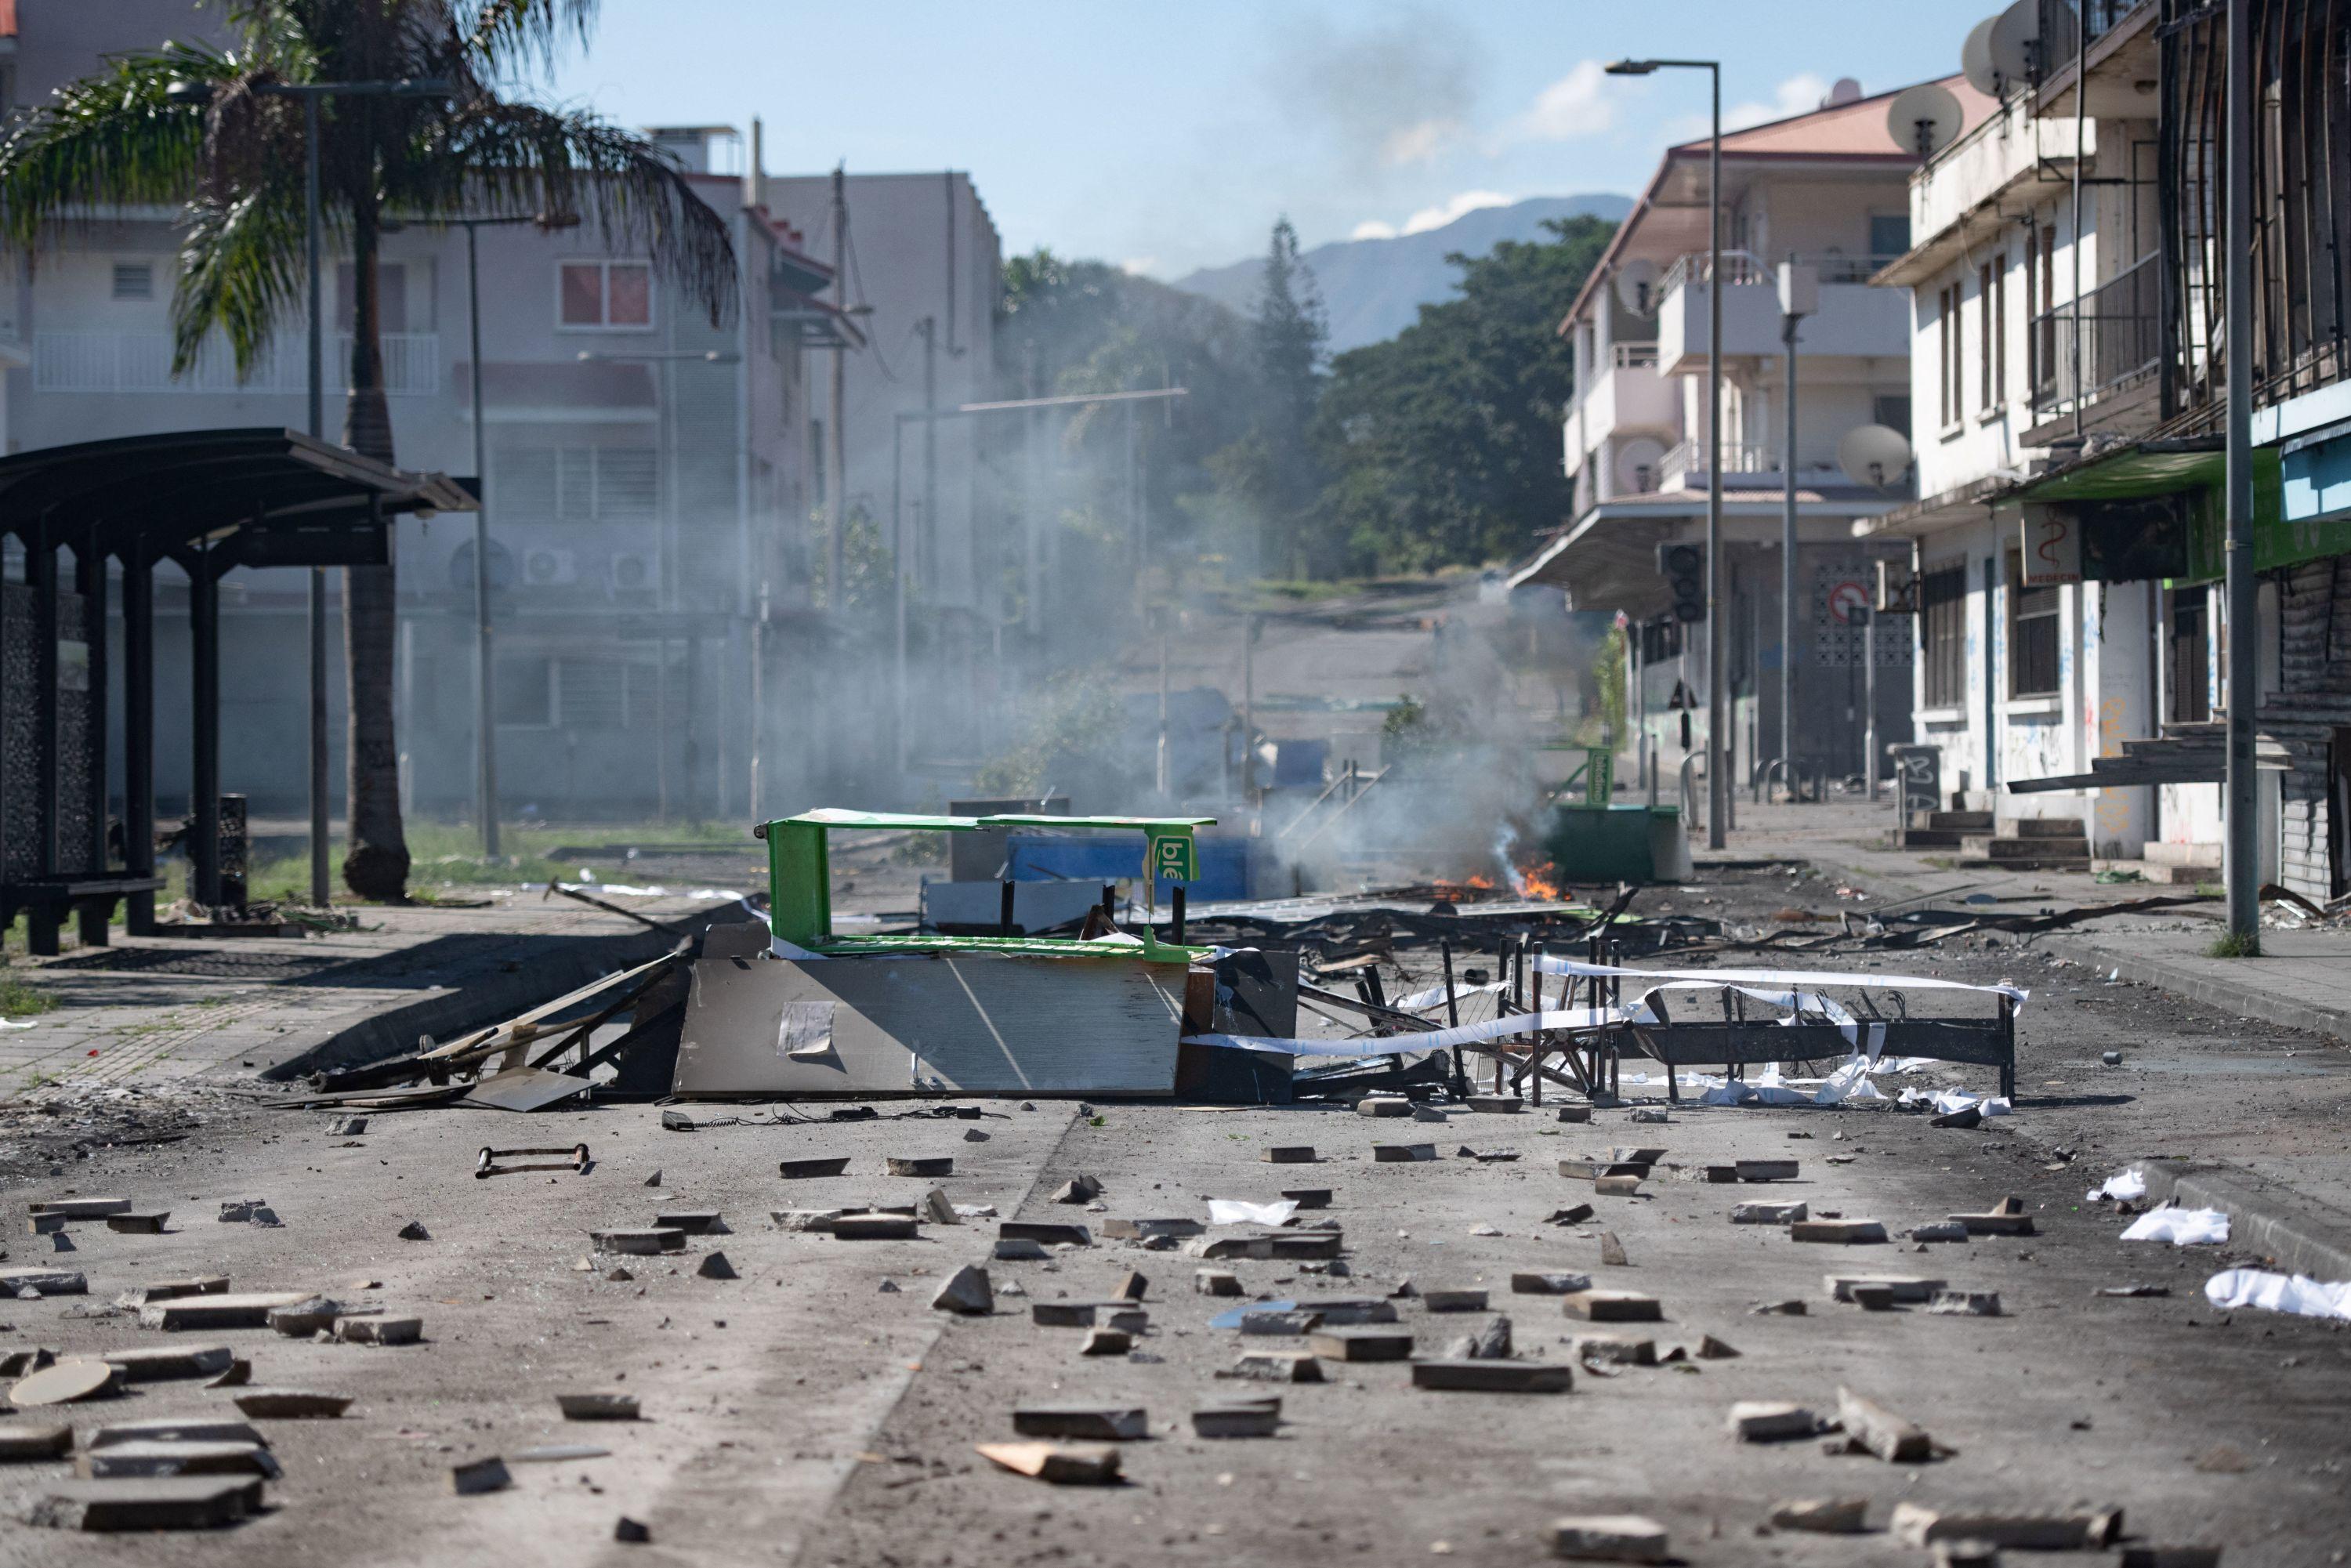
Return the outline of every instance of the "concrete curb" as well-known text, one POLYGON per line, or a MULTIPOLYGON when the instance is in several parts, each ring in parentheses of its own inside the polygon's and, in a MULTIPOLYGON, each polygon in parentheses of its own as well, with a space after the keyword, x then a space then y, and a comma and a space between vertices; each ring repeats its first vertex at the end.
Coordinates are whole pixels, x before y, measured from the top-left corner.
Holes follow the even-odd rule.
POLYGON ((2351 1012, 2294 1001, 2261 989, 2256 977, 2239 982, 2183 974, 2161 958, 2140 957, 2084 938, 2052 936, 2037 939, 2043 946, 2070 959, 2119 972, 2122 978, 2151 986, 2219 1009, 2351 1043, 2351 1012))
POLYGON ((2151 1202, 2175 1201, 2183 1207, 2212 1208, 2227 1212, 2231 1219, 2230 1249, 2259 1250, 2273 1258, 2279 1270, 2325 1281, 2351 1280, 2351 1228, 2339 1214, 2322 1208, 2290 1187, 2238 1167, 2216 1163, 2150 1160, 2142 1163, 2151 1202))

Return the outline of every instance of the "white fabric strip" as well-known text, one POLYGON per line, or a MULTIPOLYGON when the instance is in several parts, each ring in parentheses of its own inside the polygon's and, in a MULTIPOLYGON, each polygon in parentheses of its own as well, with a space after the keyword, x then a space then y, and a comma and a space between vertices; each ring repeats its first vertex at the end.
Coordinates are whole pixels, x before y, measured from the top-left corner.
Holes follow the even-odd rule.
POLYGON ((1686 981, 1714 985, 1754 984, 1772 987, 1834 986, 1887 990, 1959 990, 2007 996, 2021 1004, 2028 998, 2030 991, 2008 983, 1980 986, 1934 977, 1834 971, 1740 969, 1667 970, 1603 966, 1549 955, 1533 955, 1530 960, 1543 972, 1556 975, 1686 981))

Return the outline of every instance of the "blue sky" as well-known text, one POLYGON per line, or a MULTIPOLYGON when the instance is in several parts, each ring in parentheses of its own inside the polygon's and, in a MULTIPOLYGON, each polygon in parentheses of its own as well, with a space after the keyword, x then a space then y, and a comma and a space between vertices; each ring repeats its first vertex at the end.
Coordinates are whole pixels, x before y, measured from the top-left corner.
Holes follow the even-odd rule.
POLYGON ((1305 243, 1428 226, 1471 206, 1532 195, 1638 190, 1665 143, 1704 130, 1704 73, 1608 79, 1598 65, 1628 53, 1723 57, 1726 119, 1747 122, 1813 107, 1833 79, 1851 75, 1870 93, 1955 71, 1963 37, 1993 0, 1460 0, 1447 5, 1362 0, 1191 0, 1181 5, 1125 0, 1036 0, 1008 7, 967 0, 608 0, 591 48, 565 61, 547 88, 630 124, 763 121, 770 172, 812 172, 845 159, 852 171, 970 170, 1011 252, 1043 245, 1167 277, 1256 252, 1275 215, 1289 213, 1305 243))

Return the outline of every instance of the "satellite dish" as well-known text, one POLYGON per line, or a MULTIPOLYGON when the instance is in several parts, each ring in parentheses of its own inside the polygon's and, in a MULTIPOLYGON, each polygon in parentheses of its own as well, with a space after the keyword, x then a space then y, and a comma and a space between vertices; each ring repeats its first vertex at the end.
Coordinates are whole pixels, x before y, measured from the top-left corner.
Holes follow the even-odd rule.
POLYGON ((1882 489, 1899 484, 1909 468, 1912 456, 1911 444, 1902 434, 1887 426, 1873 423, 1855 427, 1839 441, 1838 462, 1844 474, 1857 485, 1882 489))
POLYGON ((1635 258, 1621 265, 1614 274, 1613 285, 1618 303, 1631 314, 1645 319, 1655 317, 1657 307, 1656 286, 1663 271, 1657 263, 1646 258, 1635 258))
POLYGON ((1833 84, 1821 104, 1823 109, 1841 107, 1858 101, 1865 96, 1859 79, 1850 77, 1842 77, 1833 84))
POLYGON ((1963 117, 1958 99, 1947 89, 1935 83, 1923 83, 1902 91, 1893 100, 1887 110, 1887 126, 1890 137, 1898 146, 1916 152, 1921 158, 1928 157, 1953 141, 1963 128, 1963 117))
POLYGON ((1619 445, 1614 470, 1617 479, 1627 494, 1652 494, 1656 488, 1666 448, 1660 442, 1643 435, 1625 441, 1619 445))
POLYGON ((2036 66, 2045 57, 2040 49, 2040 8, 2037 0, 2017 0, 1993 20, 1983 47, 1989 69, 2007 82, 2027 81, 2037 75, 2036 66))
POLYGON ((1978 91, 1995 98, 2002 98, 2010 77, 1995 63, 1991 51, 1992 36, 2001 18, 1993 16, 1983 19, 1970 32, 1961 50, 1961 68, 1965 79, 1978 91))

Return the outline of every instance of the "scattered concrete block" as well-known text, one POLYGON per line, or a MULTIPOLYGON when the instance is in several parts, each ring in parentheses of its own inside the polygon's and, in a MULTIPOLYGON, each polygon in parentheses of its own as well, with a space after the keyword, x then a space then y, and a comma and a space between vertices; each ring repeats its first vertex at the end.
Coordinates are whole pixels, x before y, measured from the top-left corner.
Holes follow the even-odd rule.
POLYGON ((1194 1275, 1196 1293, 1207 1295, 1238 1297, 1244 1293, 1238 1277, 1228 1270, 1209 1269, 1195 1270, 1194 1275))
POLYGON ((1938 1542, 1931 1550, 1931 1568, 2002 1568, 2000 1548, 1992 1542, 1976 1540, 1938 1542))
POLYGON ((1373 1153, 1375 1163, 1418 1163, 1434 1161, 1437 1157, 1436 1146, 1430 1144, 1412 1144, 1408 1145, 1373 1145, 1373 1153))
POLYGON ((1655 1298, 1636 1291, 1589 1289, 1570 1293, 1562 1298, 1562 1312, 1569 1317, 1593 1322, 1641 1322, 1662 1321, 1661 1306, 1655 1298))
POLYGON ((1882 1222, 1873 1219, 1821 1218, 1814 1218, 1793 1223, 1790 1228, 1790 1239, 1794 1241, 1841 1244, 1886 1243, 1889 1239, 1882 1222))
POLYGON ((1364 1095, 1356 1101, 1353 1109, 1358 1115, 1374 1118, 1404 1118, 1412 1115, 1413 1104, 1409 1099, 1400 1096, 1376 1095, 1364 1095))
POLYGON ((640 1544, 651 1543, 653 1537, 649 1526, 627 1516, 620 1516, 616 1521, 613 1532, 613 1540, 619 1543, 640 1544))
POLYGON ((1558 1226, 1572 1226, 1583 1224, 1593 1217, 1595 1211, 1592 1205, 1580 1203, 1555 1210, 1546 1217, 1544 1223, 1558 1226))
POLYGON ((1274 1145, 1262 1148, 1259 1155, 1261 1162, 1278 1164, 1316 1164, 1317 1156, 1313 1145, 1274 1145))
POLYGON ((983 1143, 990 1141, 991 1134, 975 1128, 967 1130, 964 1134, 965 1141, 970 1143, 983 1143))
POLYGON ((1636 1179, 1648 1177, 1654 1168, 1654 1163, 1614 1159, 1575 1158, 1558 1161, 1558 1172, 1562 1176, 1571 1179, 1594 1182, 1606 1176, 1629 1176, 1636 1179))
POLYGON ((1092 1302, 1061 1301, 1039 1301, 1031 1305, 1032 1322, 1038 1326, 1090 1328, 1095 1326, 1097 1320, 1097 1306, 1092 1302))
POLYGON ((110 1231, 124 1234, 163 1234, 170 1217, 170 1211, 153 1211, 145 1213, 127 1212, 107 1216, 104 1222, 110 1231))
POLYGON ((723 1231, 725 1228, 721 1210, 674 1209, 662 1210, 655 1217, 655 1228, 673 1228, 691 1234, 706 1234, 723 1231))
POLYGON ((1409 1331, 1387 1327, 1362 1326, 1320 1328, 1309 1336, 1308 1348, 1318 1357, 1343 1362, 1379 1362, 1409 1360, 1415 1339, 1409 1331))
POLYGON ((1733 1205, 1729 1218, 1732 1224, 1785 1226, 1808 1219, 1808 1207, 1803 1201, 1785 1202, 1764 1201, 1761 1202, 1742 1202, 1733 1205))
POLYGON ((129 1383, 214 1376, 226 1370, 235 1358, 227 1346, 202 1345, 126 1350, 101 1354, 98 1358, 114 1367, 120 1382, 129 1383))
POLYGON ((1113 1291, 1113 1295, 1120 1300, 1140 1301, 1145 1299, 1149 1284, 1147 1277, 1140 1272, 1131 1270, 1124 1274, 1113 1291))
POLYGON ((1381 1298, 1357 1297, 1324 1297, 1300 1300, 1297 1304, 1300 1309, 1316 1313, 1326 1326, 1343 1326, 1391 1324, 1399 1321, 1393 1301, 1381 1298))
POLYGON ((1513 1354, 1511 1319, 1504 1314, 1495 1314, 1475 1333, 1459 1336, 1448 1343, 1440 1360, 1509 1360, 1513 1354))
POLYGON ((1491 1163, 1514 1163, 1520 1159, 1520 1153, 1511 1147, 1480 1151, 1463 1145, 1458 1151, 1458 1157, 1468 1159, 1483 1164, 1491 1163))
POLYGON ((1865 1532, 1868 1501, 1865 1497, 1825 1500, 1818 1499, 1784 1500, 1774 1505, 1768 1517, 1768 1522, 1776 1529, 1822 1533, 1849 1534, 1865 1532))
POLYGON ((1717 1360, 1739 1358, 1741 1353, 1722 1340, 1710 1334, 1703 1334, 1692 1354, 1698 1360, 1717 1360))
POLYGON ((1866 1312, 1886 1312, 1895 1310, 1899 1303, 1894 1291, 1888 1286, 1873 1282, 1859 1282, 1850 1287, 1848 1299, 1866 1312))
POLYGON ((1190 1419, 1195 1433, 1198 1437, 1215 1439, 1273 1437, 1280 1424, 1280 1403, 1277 1397, 1259 1400, 1227 1402, 1201 1406, 1191 1412, 1190 1419))
POLYGON ((999 1239, 993 1244, 992 1256, 996 1260, 1009 1261, 1036 1261, 1049 1260, 1050 1255, 1041 1243, 1024 1239, 999 1239))
POLYGON ((1489 1292, 1485 1289, 1464 1287, 1447 1288, 1431 1287, 1421 1291, 1424 1307, 1431 1312, 1459 1312, 1486 1311, 1489 1303, 1489 1292))
POLYGON ((1133 1335, 1138 1335, 1147 1331, 1149 1319, 1147 1312, 1140 1307, 1123 1307, 1110 1305, 1107 1315, 1102 1321, 1105 1327, 1133 1335))
POLYGON ((251 1384, 251 1362, 243 1356, 233 1356, 230 1364, 205 1383, 207 1388, 240 1387, 251 1384))
POLYGON ((1970 1235, 2027 1236, 2035 1234, 2034 1221, 2028 1213, 1995 1211, 1976 1214, 1953 1214, 1949 1217, 1951 1221, 1960 1224, 1970 1235))
POLYGON ((1934 1127, 1960 1130, 1971 1129, 1980 1125, 1983 1119, 1980 1106, 1971 1104, 1956 1111, 1930 1117, 1929 1125, 1934 1127))
POLYGON ((9 1390, 9 1403, 19 1409, 73 1403, 110 1396, 120 1391, 120 1377, 115 1368, 103 1361, 74 1359, 57 1362, 15 1383, 9 1390))
POLYGON ((945 1177, 954 1174, 954 1161, 952 1156, 928 1156, 925 1157, 885 1157, 885 1167, 888 1175, 894 1176, 919 1177, 945 1177))
POLYGON ((1604 1231, 1600 1238, 1600 1261, 1604 1266, 1621 1267, 1629 1266, 1627 1256, 1621 1241, 1614 1231, 1604 1231))
POLYGON ((1677 1164, 1667 1166, 1674 1179, 1688 1182, 1711 1185, 1733 1185, 1739 1180, 1736 1166, 1731 1164, 1690 1165, 1677 1164))
POLYGON ((95 1532, 220 1528, 235 1522, 260 1507, 263 1482, 255 1477, 193 1476, 123 1479, 70 1479, 44 1484, 25 1514, 26 1521, 37 1526, 95 1532))
POLYGON ((230 1281, 226 1276, 202 1276, 184 1280, 157 1282, 123 1292, 116 1298, 116 1306, 134 1311, 146 1305, 198 1294, 225 1294, 230 1281))
POLYGON ((1935 1292, 1928 1302, 1928 1312, 1938 1315, 1968 1315, 1984 1317, 1998 1317, 2002 1315, 2001 1297, 1997 1291, 1941 1290, 1935 1292))
POLYGON ((241 1413, 255 1419, 321 1419, 340 1417, 354 1401, 354 1396, 319 1391, 266 1387, 243 1390, 232 1397, 241 1413))
POLYGON ((993 1291, 986 1270, 975 1265, 967 1265, 960 1268, 943 1283, 930 1303, 933 1309, 967 1315, 984 1315, 993 1312, 993 1291))
POLYGON ((1301 1210, 1327 1208, 1332 1201, 1332 1188, 1301 1188, 1298 1189, 1281 1189, 1279 1196, 1295 1203, 1301 1210))
POLYGON ((52 1217, 70 1220, 99 1219, 113 1215, 127 1213, 133 1208, 132 1199, 118 1197, 88 1197, 31 1201, 27 1205, 27 1213, 34 1217, 52 1217))
POLYGON ((365 1116, 345 1116, 333 1119, 329 1125, 329 1135, 347 1137, 361 1135, 365 1133, 369 1123, 369 1118, 365 1116))
POLYGON ((160 1417, 114 1423, 94 1429, 88 1437, 85 1447, 98 1448, 122 1443, 158 1441, 207 1441, 248 1443, 266 1448, 270 1446, 258 1429, 246 1421, 207 1416, 160 1417))
POLYGON ((2214 1546, 2186 1544, 2163 1545, 2154 1544, 2133 1544, 2123 1547, 2119 1568, 2220 1568, 2221 1549, 2214 1546))
POLYGON ((1178 1217, 1108 1218, 1102 1222, 1102 1233, 1106 1239, 1138 1240, 1153 1236, 1165 1236, 1181 1239, 1204 1235, 1207 1228, 1200 1220, 1178 1217))
POLYGON ((976 1451, 1000 1469, 1057 1485, 1108 1485, 1118 1480, 1121 1460, 1117 1448, 1098 1444, 1073 1444, 1034 1442, 976 1444, 976 1451))
POLYGON ((291 1304, 270 1309, 264 1316, 267 1326, 279 1334, 290 1338, 308 1338, 330 1326, 335 1319, 344 1312, 340 1301, 317 1295, 291 1304))
POLYGON ((2032 1551, 2070 1551, 2107 1547, 2121 1533, 2123 1518, 2121 1510, 2060 1512, 2007 1511, 1931 1507, 1907 1500, 1895 1505, 1889 1529, 1896 1543, 1918 1549, 1940 1542, 1978 1540, 2001 1547, 2032 1551))
MULTIPOLYGON (((663 1185, 663 1172, 657 1167, 641 1184, 647 1188, 660 1188, 663 1185)), ((842 1164, 846 1164, 845 1159, 842 1164)))
POLYGON ((345 1316, 336 1319, 333 1325, 334 1336, 339 1342, 383 1346, 414 1343, 422 1341, 422 1320, 414 1317, 345 1316))
POLYGON ((1655 1340, 1647 1337, 1613 1334, 1583 1334, 1573 1337, 1571 1349, 1578 1361, 1610 1365, 1648 1367, 1659 1364, 1655 1340))
POLYGON ((450 1489, 457 1496, 481 1495, 506 1490, 512 1485, 512 1474, 500 1458, 490 1457, 453 1466, 450 1472, 450 1489))
POLYGON ((1588 1124, 1591 1120, 1591 1108, 1587 1106, 1560 1106, 1556 1117, 1557 1122, 1567 1124, 1588 1124))
POLYGON ((789 1231, 815 1231, 830 1233, 838 1220, 852 1211, 839 1208, 828 1209, 802 1209, 770 1211, 771 1221, 779 1228, 789 1231))
POLYGON ((1562 1517, 1552 1523, 1550 1532, 1553 1555, 1567 1559, 1664 1564, 1670 1560, 1667 1531, 1655 1521, 1634 1515, 1562 1517))
POLYGON ((1806 1302, 1801 1299, 1788 1299, 1756 1303, 1750 1307, 1750 1315, 1778 1315, 1799 1316, 1807 1315, 1808 1310, 1806 1302))
POLYGON ((1636 1107, 1631 1111, 1628 1120, 1635 1124, 1660 1124, 1668 1123, 1670 1119, 1667 1111, 1663 1107, 1636 1107))
POLYGON ((1412 1373, 1413 1386, 1426 1390, 1510 1394, 1557 1394, 1570 1392, 1573 1383, 1572 1368, 1562 1364, 1483 1358, 1450 1358, 1415 1362, 1412 1373))
POLYGON ((63 1214, 49 1214, 33 1213, 27 1218, 27 1233, 34 1235, 50 1235, 64 1233, 69 1221, 68 1217, 63 1214))
POLYGON ((1100 1327, 1090 1331, 1079 1353, 1083 1356, 1125 1355, 1133 1349, 1133 1334, 1127 1330, 1100 1327))
POLYGON ((1071 1223, 1008 1220, 999 1222, 999 1238, 1010 1239, 1027 1239, 1049 1246, 1068 1245, 1092 1246, 1092 1238, 1086 1225, 1071 1223))
POLYGON ((256 1217, 262 1214, 271 1214, 270 1223, 275 1223, 275 1218, 265 1199, 225 1200, 219 1205, 218 1222, 245 1224, 264 1223, 256 1217))
POLYGON ((1014 1430, 1023 1437, 1117 1440, 1138 1440, 1149 1437, 1146 1412, 1143 1407, 1124 1406, 1093 1406, 1067 1404, 1021 1406, 1013 1413, 1014 1430))
POLYGON ((397 1239, 412 1241, 424 1241, 432 1239, 426 1228, 419 1221, 412 1219, 402 1226, 397 1233, 397 1239))
POLYGON ((1970 1234, 1965 1225, 1955 1220, 1941 1222, 1930 1222, 1913 1227, 1904 1232, 1905 1238, 1915 1242, 1928 1243, 1965 1242, 1970 1234))
POLYGON ((21 1298, 28 1292, 42 1297, 57 1295, 87 1293, 86 1277, 80 1271, 38 1267, 20 1267, 0 1270, 0 1295, 21 1298))
POLYGON ((36 1462, 61 1458, 70 1453, 73 1448, 73 1429, 68 1426, 26 1426, 0 1423, 0 1464, 36 1462))
POLYGON ((1223 1237, 1189 1243, 1204 1260, 1214 1260, 1231 1259, 1285 1260, 1325 1260, 1337 1257, 1343 1248, 1343 1232, 1334 1231, 1283 1232, 1223 1237))
POLYGON ((1848 1439, 1889 1463, 1916 1463, 1932 1458, 1933 1445, 1926 1431, 1880 1405, 1843 1386, 1838 1391, 1838 1418, 1848 1439))
POLYGON ((1311 1352, 1255 1350, 1243 1353, 1228 1376, 1244 1379, 1281 1383, 1319 1383, 1324 1381, 1318 1358, 1311 1352))
POLYGON ((843 1215, 835 1219, 830 1233, 840 1240, 913 1239, 919 1234, 914 1216, 880 1213, 856 1213, 843 1215))
POLYGON ((274 1480, 283 1472, 267 1450, 256 1444, 237 1442, 141 1441, 87 1450, 77 1458, 76 1473, 83 1479, 140 1478, 186 1475, 241 1475, 274 1480))
POLYGON ((722 1281, 737 1280, 739 1276, 723 1251, 714 1250, 702 1258, 695 1270, 696 1276, 705 1279, 722 1281))
POLYGON ((1800 1165, 1796 1159, 1745 1159, 1735 1162, 1737 1179, 1744 1183, 1761 1183, 1798 1179, 1800 1165))
MULTIPOLYGON (((788 1159, 778 1162, 779 1176, 786 1180, 813 1179, 838 1176, 845 1172, 850 1162, 847 1156, 831 1157, 788 1159)), ((648 1185, 659 1186, 659 1172, 648 1185)))
POLYGON ((1067 1182, 1053 1194, 1051 1201, 1065 1204, 1089 1204, 1101 1196, 1103 1189, 1102 1183, 1089 1176, 1081 1175, 1067 1182))
POLYGON ((925 1222, 944 1225, 960 1225, 964 1219, 942 1187, 929 1188, 916 1206, 917 1218, 925 1222))
POLYGON ((1894 1301, 1908 1304, 1923 1303, 1947 1286, 1945 1281, 1901 1275, 1852 1275, 1831 1273, 1823 1276, 1823 1289, 1834 1301, 1854 1301, 1855 1289, 1865 1287, 1881 1287, 1892 1291, 1894 1301))
POLYGON ((1627 1176, 1609 1176, 1597 1178, 1593 1185, 1597 1196, 1629 1197, 1640 1196, 1642 1178, 1627 1176))
POLYGON ((557 1399, 561 1415, 568 1420, 582 1421, 638 1420, 640 1414, 639 1399, 634 1395, 613 1392, 586 1392, 558 1395, 557 1399))
POLYGON ((1808 1408, 1786 1401, 1738 1401, 1729 1407, 1727 1427, 1740 1442, 1773 1442, 1809 1437, 1819 1430, 1819 1418, 1808 1408))
POLYGON ((628 1228, 590 1231, 591 1244, 596 1251, 609 1254, 647 1256, 685 1250, 685 1231, 674 1227, 655 1227, 644 1228, 628 1228))
POLYGON ((1513 1095, 1471 1094, 1465 1100, 1466 1108, 1471 1112, 1486 1113, 1518 1113, 1525 1109, 1525 1102, 1513 1095))
POLYGON ((1518 1271, 1511 1275, 1511 1289, 1514 1293, 1539 1295, 1566 1295, 1591 1289, 1591 1278, 1587 1274, 1566 1271, 1518 1271))

